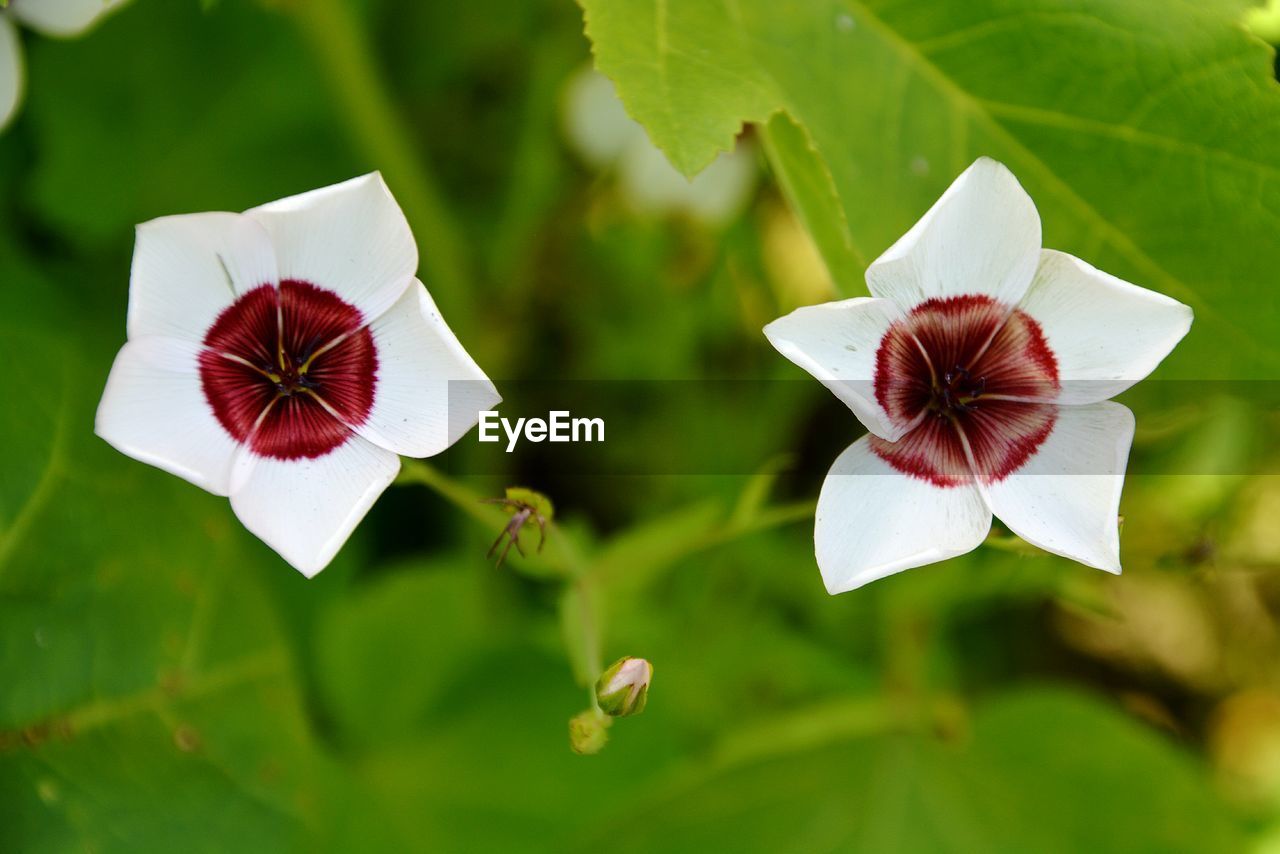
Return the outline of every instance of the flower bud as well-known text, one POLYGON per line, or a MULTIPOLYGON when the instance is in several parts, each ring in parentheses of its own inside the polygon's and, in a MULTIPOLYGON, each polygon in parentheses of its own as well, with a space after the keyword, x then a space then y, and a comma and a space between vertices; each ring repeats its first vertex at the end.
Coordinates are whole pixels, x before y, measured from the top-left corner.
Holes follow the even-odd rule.
POLYGON ((639 714, 645 708, 648 688, 652 678, 652 666, 647 660, 640 658, 624 657, 605 670, 596 684, 596 697, 601 710, 612 717, 621 717, 639 714))
POLYGON ((588 709, 569 720, 570 747, 576 754, 591 755, 598 753, 605 746, 608 735, 607 731, 611 721, 594 709, 588 709))

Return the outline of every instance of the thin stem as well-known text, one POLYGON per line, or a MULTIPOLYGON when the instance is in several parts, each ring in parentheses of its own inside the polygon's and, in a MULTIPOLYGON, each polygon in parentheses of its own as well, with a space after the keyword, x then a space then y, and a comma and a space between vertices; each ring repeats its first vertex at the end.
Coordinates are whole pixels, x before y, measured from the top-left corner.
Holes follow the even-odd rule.
POLYGON ((71 396, 67 392, 66 381, 68 374, 64 364, 63 378, 48 459, 35 487, 11 520, 6 530, 0 528, 0 577, 4 573, 31 526, 40 515, 56 493, 62 481, 68 473, 67 449, 69 430, 71 396))
POLYGON ((709 538, 704 547, 709 547, 757 532, 803 520, 812 518, 816 510, 816 501, 805 500, 768 508, 755 514, 754 518, 744 522, 736 522, 727 526, 718 533, 709 538))
MULTIPOLYGON (((574 648, 569 651, 581 672, 577 674, 589 693, 591 708, 598 710, 593 685, 603 669, 601 658, 601 622, 598 610, 598 587, 591 565, 572 541, 552 523, 543 555, 528 555, 527 561, 544 561, 549 566, 561 570, 559 574, 565 583, 564 596, 577 600, 563 605, 560 610, 561 627, 565 644, 574 648)), ((489 530, 500 530, 507 524, 509 516, 501 510, 483 502, 484 497, 463 484, 448 477, 422 460, 405 459, 397 482, 425 485, 489 530)))
MULTIPOLYGON (((428 463, 415 459, 404 459, 397 483, 423 485, 434 491, 487 529, 497 532, 506 526, 511 515, 491 504, 485 503, 486 496, 445 475, 428 463)), ((561 536, 554 536, 558 529, 554 522, 549 525, 549 534, 541 554, 531 553, 524 558, 530 568, 541 570, 553 570, 556 575, 580 576, 587 572, 588 564, 571 540, 560 531, 561 536)))
POLYGON ((36 743, 54 735, 65 737, 82 734, 146 712, 153 712, 180 703, 189 703, 247 683, 277 678, 288 668, 288 658, 283 648, 273 648, 224 665, 176 684, 157 684, 133 694, 96 699, 62 714, 33 723, 21 729, 0 730, 0 755, 24 744, 36 743))
POLYGON ((570 650, 570 659, 579 666, 577 674, 588 695, 590 707, 598 711, 600 707, 595 698, 595 682, 604 671, 604 662, 600 654, 600 620, 596 602, 600 589, 593 575, 584 574, 570 581, 562 607, 566 608, 561 618, 564 632, 564 642, 570 650))
POLYGON ((903 713, 901 706, 888 698, 874 696, 842 698, 798 709, 730 732, 713 749, 711 767, 723 769, 818 749, 837 743, 910 730, 911 718, 903 713))
POLYGON ((1019 538, 996 531, 992 531, 982 543, 985 547, 1000 551, 1029 556, 1042 556, 1046 554, 1043 550, 1019 538))
POLYGON ((396 482, 403 484, 417 484, 425 486, 434 491, 469 516, 488 528, 500 529, 506 524, 507 514, 491 505, 483 503, 484 496, 457 481, 448 477, 426 462, 416 459, 403 459, 401 472, 396 482))
MULTIPOLYGON (((598 709, 593 685, 603 670, 602 649, 603 621, 600 609, 602 588, 610 582, 607 563, 583 554, 574 540, 552 522, 543 554, 525 556, 523 566, 541 577, 558 578, 563 584, 559 613, 564 641, 574 664, 575 674, 588 690, 592 709, 598 709)), ((492 532, 500 531, 509 523, 509 514, 483 501, 486 497, 445 475, 423 460, 405 459, 397 483, 425 485, 492 532)), ((690 550, 690 554, 757 531, 812 517, 814 502, 801 502, 765 509, 746 519, 732 517, 721 529, 701 538, 690 550)))
POLYGON ((361 148, 365 157, 385 174, 424 249, 421 258, 424 277, 454 327, 466 327, 470 308, 467 266, 459 229, 455 224, 427 162, 392 99, 383 74, 374 61, 363 23, 345 0, 295 0, 287 6, 313 50, 355 143, 361 148))

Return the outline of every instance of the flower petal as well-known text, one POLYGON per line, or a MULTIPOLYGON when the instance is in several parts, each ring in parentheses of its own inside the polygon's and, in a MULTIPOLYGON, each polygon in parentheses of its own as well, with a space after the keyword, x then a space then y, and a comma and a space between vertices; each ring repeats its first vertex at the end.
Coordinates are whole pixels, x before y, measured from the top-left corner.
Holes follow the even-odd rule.
POLYGON ((610 79, 587 64, 572 75, 565 85, 562 101, 562 126, 568 143, 584 161, 601 172, 620 156, 634 140, 647 138, 643 127, 628 115, 610 79))
POLYGON ((245 212, 266 227, 275 246, 281 278, 304 281, 332 291, 361 311, 367 323, 382 314, 405 292, 418 266, 418 251, 407 221, 379 173, 373 173, 341 183, 277 201, 245 212))
POLYGON ((21 100, 25 81, 25 75, 21 45, 16 29, 6 16, 0 14, 0 130, 6 126, 16 112, 21 100))
POLYGON ((48 36, 69 37, 78 35, 87 29, 108 12, 123 4, 124 0, 11 0, 8 8, 11 13, 26 25, 48 36))
POLYGON ((1013 307, 1024 295, 1036 270, 1041 246, 1041 223, 1033 202, 1006 166, 982 157, 960 176, 919 222, 868 268, 866 276, 871 295, 893 300, 906 311, 928 299, 970 294, 985 294, 1013 307))
POLYGON ((910 423, 896 423, 876 399, 875 388, 877 355, 881 342, 890 326, 902 316, 894 303, 885 299, 854 298, 847 300, 800 308, 766 326, 763 333, 780 353, 818 379, 851 409, 868 430, 889 441, 896 441, 911 427, 910 423))
POLYGON ((828 591, 833 594, 851 590, 894 573, 960 555, 978 547, 989 531, 992 517, 977 489, 968 484, 942 489, 926 481, 898 473, 870 449, 868 437, 863 437, 846 449, 831 468, 820 492, 815 523, 815 546, 818 563, 828 591))
POLYGON ((227 496, 232 459, 238 446, 217 421, 202 391, 198 369, 199 346, 195 343, 162 337, 144 337, 127 342, 115 359, 96 417, 95 432, 122 453, 175 474, 213 493, 227 496))
POLYGON ((1164 295, 1133 285, 1092 267, 1084 261, 1059 251, 1043 250, 1038 271, 1020 308, 1038 322, 1057 361, 1061 390, 1056 400, 1065 403, 1092 403, 1113 397, 1147 376, 1187 333, 1194 317, 1191 308, 1164 295))
POLYGON ((676 169, 662 152, 642 133, 623 152, 617 163, 619 186, 623 197, 638 213, 648 216, 682 213, 710 226, 721 226, 733 220, 749 200, 756 185, 760 161, 751 142, 739 142, 734 149, 720 153, 711 163, 691 179, 676 169))
POLYGON ((483 371, 477 366, 444 321, 423 284, 416 280, 399 301, 370 325, 378 355, 377 384, 373 407, 367 419, 356 430, 365 438, 395 453, 416 457, 428 457, 447 449, 477 423, 481 411, 490 409, 502 399, 483 371))
POLYGON ((1134 432, 1134 417, 1126 407, 1110 401, 1088 405, 1060 407, 1052 432, 1026 464, 1014 474, 982 487, 992 512, 1016 534, 1039 548, 1115 574, 1120 572, 1118 521, 1117 517, 1127 459, 1134 432))
POLYGON ((217 316, 241 295, 264 284, 276 285, 277 277, 275 259, 266 231, 254 221, 240 214, 216 212, 164 217, 139 225, 137 231, 131 274, 127 329, 130 338, 154 335, 175 337, 194 342, 201 342, 217 316))
POLYGON ((312 459, 284 460, 264 458, 242 448, 235 461, 231 504, 239 520, 251 531, 307 577, 313 577, 329 563, 363 517, 399 471, 399 457, 352 434, 349 440, 328 454, 312 459))

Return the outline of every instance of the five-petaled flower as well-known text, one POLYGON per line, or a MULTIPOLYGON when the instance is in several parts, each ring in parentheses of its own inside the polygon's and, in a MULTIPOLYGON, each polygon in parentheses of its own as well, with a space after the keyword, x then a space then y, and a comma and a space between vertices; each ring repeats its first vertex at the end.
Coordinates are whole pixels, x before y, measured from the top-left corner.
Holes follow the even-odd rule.
POLYGON ((115 360, 97 415, 96 432, 120 451, 182 477, 215 494, 228 496, 239 520, 304 574, 312 577, 328 563, 399 469, 399 454, 423 458, 443 451, 474 426, 480 413, 500 401, 496 390, 445 324, 423 284, 414 277, 419 255, 407 222, 378 173, 238 213, 206 213, 160 218, 139 227, 133 261, 128 314, 128 340, 115 360))
POLYGON ((866 271, 870 297, 801 308, 765 327, 765 334, 780 352, 829 387, 871 432, 840 454, 822 486, 815 520, 815 554, 829 592, 846 592, 893 573, 963 554, 981 544, 995 514, 1014 532, 1040 548, 1116 574, 1120 569, 1117 511, 1135 423, 1131 411, 1109 399, 1149 374, 1189 330, 1193 312, 1180 302, 1109 276, 1074 257, 1041 247, 1041 225, 1033 202, 1006 167, 984 157, 968 169, 917 224, 866 271))
POLYGON ((127 0, 12 0, 6 6, 0 7, 0 129, 4 128, 17 110, 22 96, 25 74, 22 51, 15 21, 47 36, 68 38, 80 35, 92 26, 108 12, 123 4, 127 0))

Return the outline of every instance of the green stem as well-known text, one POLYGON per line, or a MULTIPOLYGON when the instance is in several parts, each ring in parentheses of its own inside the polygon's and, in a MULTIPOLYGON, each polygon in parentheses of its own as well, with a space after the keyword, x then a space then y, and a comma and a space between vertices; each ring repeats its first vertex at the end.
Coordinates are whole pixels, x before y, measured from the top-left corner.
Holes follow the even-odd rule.
POLYGON ((994 531, 984 540, 983 545, 994 550, 1029 556, 1042 556, 1046 554, 1043 550, 1019 538, 999 532, 994 531))
POLYGON ((583 559, 570 544, 568 549, 572 556, 561 602, 560 612, 561 630, 576 676, 588 693, 590 708, 599 711, 594 689, 595 683, 603 671, 602 652, 602 621, 599 607, 600 591, 597 574, 593 566, 583 559))
MULTIPOLYGON (((589 691, 592 709, 597 709, 593 685, 603 670, 602 649, 603 622, 600 611, 602 587, 609 582, 608 562, 584 555, 573 538, 551 523, 543 554, 522 557, 521 572, 541 578, 559 580, 563 585, 559 611, 562 633, 578 679, 589 691)), ((448 477, 425 461, 405 458, 397 483, 427 486, 496 535, 508 523, 510 515, 494 505, 481 503, 487 497, 448 477)), ((683 557, 754 532, 811 517, 814 511, 813 502, 800 502, 747 513, 737 513, 720 529, 700 538, 683 557)))
POLYGON ((598 608, 599 589, 592 575, 582 575, 566 583, 561 601, 561 628, 573 672, 588 695, 591 708, 599 712, 599 706, 595 701, 595 682, 604 670, 604 663, 600 654, 600 642, 602 633, 598 608))
POLYGON ((466 514, 486 527, 499 531, 506 523, 509 515, 494 506, 482 503, 487 497, 448 477, 426 462, 416 459, 402 458, 402 468, 396 482, 400 484, 416 484, 428 487, 466 514))
POLYGON ((713 766, 722 769, 818 749, 840 742, 910 730, 909 722, 898 705, 889 699, 878 696, 843 698, 802 708, 732 731, 720 740, 713 750, 713 766))
POLYGON ((66 737, 81 734, 117 723, 140 714, 195 701, 250 683, 278 680, 289 665, 284 649, 273 648, 223 665, 174 685, 155 685, 129 695, 99 698, 69 711, 16 730, 0 730, 0 755, 24 744, 36 744, 52 736, 66 737))
POLYGON ((393 101, 383 76, 374 59, 363 23, 346 0, 296 0, 287 6, 313 50, 351 135, 367 159, 381 170, 393 189, 424 249, 421 260, 423 274, 436 300, 455 328, 466 328, 470 307, 467 264, 462 240, 420 146, 415 145, 412 134, 393 101))
MULTIPOLYGON (((526 560, 531 563, 542 561, 564 582, 564 594, 560 610, 561 628, 579 679, 588 690, 592 709, 597 709, 593 685, 603 669, 601 657, 601 622, 598 610, 598 587, 590 564, 570 538, 552 524, 543 555, 530 555, 526 560)), ((426 462, 405 458, 397 483, 425 485, 492 532, 500 531, 508 523, 509 515, 493 505, 482 503, 485 497, 459 482, 448 477, 426 462)))
MULTIPOLYGON (((423 460, 404 458, 397 483, 423 485, 434 491, 495 535, 504 528, 511 515, 497 506, 483 502, 494 496, 484 495, 449 477, 423 460)), ((571 540, 551 522, 543 551, 536 554, 531 552, 522 559, 521 569, 536 577, 575 577, 586 573, 589 565, 571 540)))
POLYGON ((748 521, 734 522, 708 539, 704 547, 709 547, 757 532, 803 520, 812 519, 816 510, 816 501, 807 500, 771 507, 756 513, 748 521))

